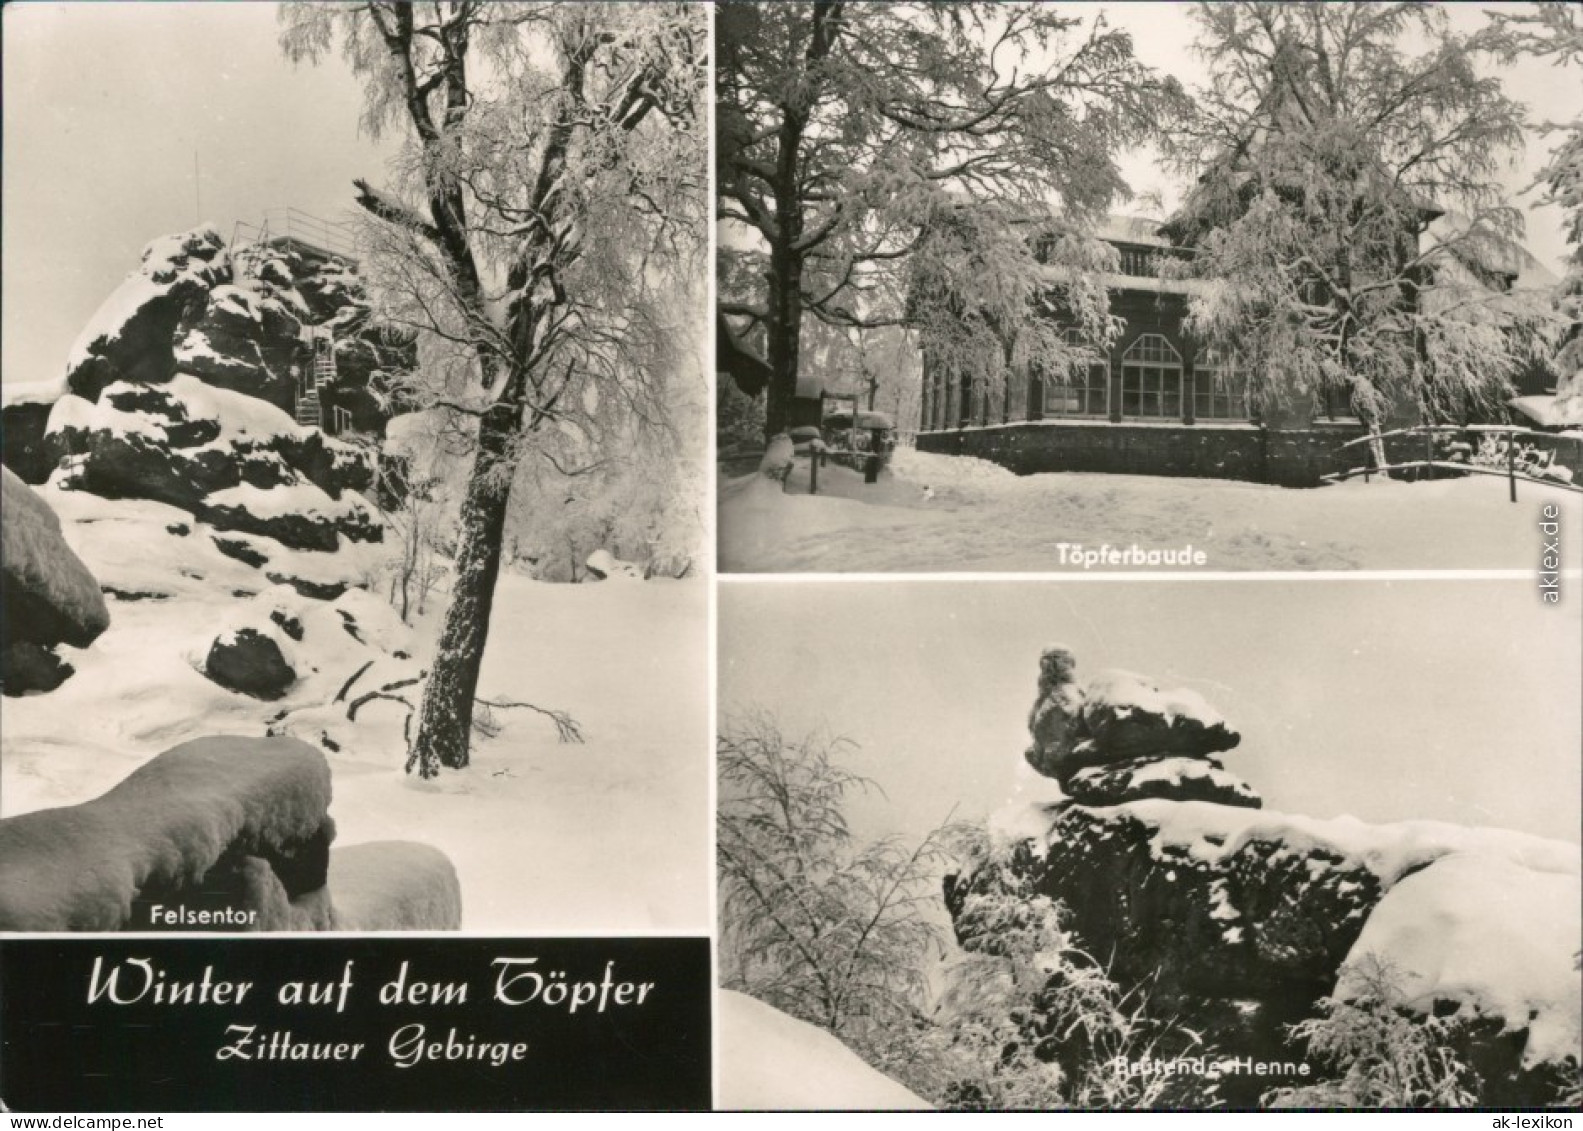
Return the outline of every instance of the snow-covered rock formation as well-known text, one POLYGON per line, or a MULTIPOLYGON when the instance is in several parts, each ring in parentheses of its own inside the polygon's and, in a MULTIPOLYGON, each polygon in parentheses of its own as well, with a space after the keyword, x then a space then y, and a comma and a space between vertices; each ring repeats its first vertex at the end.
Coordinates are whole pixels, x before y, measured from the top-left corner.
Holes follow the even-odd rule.
MULTIPOLYGON (((1152 1015, 1198 1032, 1221 1054, 1271 1062, 1299 1062, 1306 1056, 1287 1026, 1315 1016, 1318 998, 1348 994, 1350 972, 1378 962, 1399 972, 1406 1009, 1465 1019, 1460 1056, 1478 1072, 1480 1104, 1551 1103, 1583 1056, 1583 1004, 1576 956, 1583 945, 1583 871, 1577 846, 1513 832, 1422 820, 1370 825, 1350 817, 1319 819, 1264 810, 1251 790, 1224 773, 1209 753, 1235 747, 1238 736, 1193 692, 1163 692, 1134 677, 1106 677, 1079 687, 1071 653, 1053 648, 1043 656, 1028 761, 1060 783, 1070 799, 1000 814, 1001 850, 946 883, 946 897, 959 941, 968 949, 992 944, 993 927, 976 915, 974 894, 1021 889, 1059 901, 1081 949, 1101 958, 1120 985, 1142 992, 1152 1015)), ((1244 1075, 1221 1085, 1228 1103, 1254 1103, 1273 1081, 1244 1075)))
POLYGON ((109 613, 97 581, 62 537, 60 520, 41 497, 7 469, 0 469, 0 566, 3 570, 4 609, 0 616, 0 686, 8 696, 53 689, 72 673, 72 668, 52 651, 60 643, 85 648, 109 625, 109 613))
MULTIPOLYGON (((39 446, 44 458, 24 461, 57 469, 63 484, 110 498, 146 498, 179 507, 216 530, 263 537, 297 550, 334 551, 345 541, 377 541, 382 534, 374 509, 361 494, 375 483, 374 455, 365 447, 329 435, 334 430, 378 438, 388 411, 378 394, 383 382, 415 365, 414 347, 375 322, 354 265, 289 242, 228 249, 212 227, 155 240, 144 251, 141 265, 113 292, 84 328, 69 358, 40 443, 7 437, 23 457, 39 446)), ((32 386, 28 405, 41 399, 32 386)))
POLYGON ((1143 677, 1120 671, 1105 672, 1081 686, 1076 680, 1076 659, 1063 647, 1047 648, 1041 659, 1038 693, 1028 724, 1033 740, 1024 757, 1036 771, 1057 781, 1070 798, 1086 805, 1109 805, 1151 797, 1209 801, 1257 809, 1262 801, 1252 789, 1228 772, 1214 754, 1235 748, 1241 738, 1198 693, 1185 689, 1163 691, 1143 677))

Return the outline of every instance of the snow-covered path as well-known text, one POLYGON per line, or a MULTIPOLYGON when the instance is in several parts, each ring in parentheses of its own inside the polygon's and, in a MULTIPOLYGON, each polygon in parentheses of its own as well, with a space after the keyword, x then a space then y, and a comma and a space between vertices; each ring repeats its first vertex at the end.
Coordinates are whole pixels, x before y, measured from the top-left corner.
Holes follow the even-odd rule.
MULTIPOLYGON (((1084 572, 1075 547, 1203 551, 1198 571, 1404 569, 1537 570, 1542 548, 1541 509, 1547 502, 1560 508, 1564 567, 1583 566, 1583 495, 1535 483, 1519 482, 1517 503, 1508 502, 1506 482, 1485 476, 1410 484, 1376 479, 1311 490, 1297 490, 1235 481, 1071 473, 1019 477, 982 460, 900 451, 879 484, 869 487, 848 468, 823 468, 818 496, 808 495, 804 460, 785 494, 755 475, 729 480, 720 487, 719 568, 724 572, 958 572, 973 571, 1084 572)), ((1090 564, 1088 570, 1177 568, 1170 565, 1090 564)))

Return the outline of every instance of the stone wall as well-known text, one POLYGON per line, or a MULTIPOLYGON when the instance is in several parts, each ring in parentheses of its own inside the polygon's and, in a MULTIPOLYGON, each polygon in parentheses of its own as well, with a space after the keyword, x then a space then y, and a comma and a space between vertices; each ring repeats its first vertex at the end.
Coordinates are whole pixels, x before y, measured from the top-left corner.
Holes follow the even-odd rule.
POLYGON ((1112 424, 1107 422, 1047 421, 924 433, 916 440, 919 451, 972 456, 996 462, 1018 474, 1061 471, 1230 479, 1297 487, 1319 486, 1322 475, 1345 469, 1339 446, 1363 434, 1361 425, 1325 424, 1302 429, 1276 430, 1249 424, 1215 425, 1112 424))

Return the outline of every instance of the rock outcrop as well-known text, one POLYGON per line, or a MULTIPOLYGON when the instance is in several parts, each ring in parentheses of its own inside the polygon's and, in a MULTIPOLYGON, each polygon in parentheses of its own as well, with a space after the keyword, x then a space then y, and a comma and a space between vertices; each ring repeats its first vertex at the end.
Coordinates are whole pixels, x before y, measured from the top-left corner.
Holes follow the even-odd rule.
POLYGON ((331 796, 330 769, 322 753, 294 738, 213 737, 193 740, 158 755, 97 799, 76 806, 45 810, 0 820, 0 930, 37 932, 147 930, 291 931, 341 929, 453 929, 460 924, 460 893, 453 868, 440 852, 426 846, 390 841, 331 851, 336 828, 328 813, 331 796), (342 918, 330 893, 332 880, 345 889, 349 913, 342 918))
POLYGON ((84 648, 109 626, 109 612, 96 580, 62 537, 59 519, 41 498, 8 469, 0 469, 0 567, 3 571, 3 614, 0 620, 0 685, 6 695, 51 690, 71 674, 72 668, 52 652, 60 644, 84 648))
POLYGON ((254 628, 246 627, 217 637, 211 645, 204 662, 204 672, 214 682, 227 689, 262 700, 275 700, 283 697, 297 678, 295 671, 286 661, 278 642, 254 628))
POLYGON ((1228 773, 1214 754, 1236 748, 1241 738, 1198 693, 1183 688, 1164 692, 1150 680, 1122 671, 1104 672, 1082 685, 1077 681, 1075 657, 1059 645, 1046 650, 1041 659, 1037 695, 1028 725, 1033 740, 1024 757, 1036 771, 1057 781, 1070 798, 1087 805, 1112 805, 1151 797, 1209 801, 1256 808, 1262 803, 1255 791, 1228 773))
POLYGON ((287 700, 269 723, 271 734, 294 734, 332 750, 340 748, 334 737, 356 722, 360 697, 390 684, 409 689, 424 674, 410 656, 410 630, 388 605, 361 589, 351 589, 329 600, 303 594, 290 585, 275 585, 228 608, 200 653, 190 656, 195 668, 211 681, 231 691, 265 701, 287 700))
MULTIPOLYGON (((1074 940, 1172 1031, 1189 1026, 1220 1056, 1296 1064, 1308 1057, 1288 1026, 1317 1016, 1319 998, 1349 993, 1349 973, 1379 960, 1401 971, 1404 1009, 1460 1019, 1457 1054, 1477 1072, 1480 1104, 1551 1103, 1578 1070, 1580 1005, 1574 956, 1582 939, 1583 880, 1576 846, 1505 831, 1419 820, 1372 826, 1348 817, 1322 820, 1262 810, 1257 797, 1213 755, 1236 746, 1240 736, 1191 692, 1163 692, 1137 677, 1103 677, 1081 686, 1072 654, 1057 647, 1043 656, 1027 761, 1060 784, 1068 799, 1003 816, 1001 827, 1018 830, 1001 849, 945 885, 957 938, 965 948, 994 948, 996 926, 978 910, 1011 890, 1057 901, 1074 940)), ((1306 1081, 1236 1074, 1219 1082, 1221 1101, 1253 1106, 1268 1089, 1306 1081)))
POLYGON ((139 266, 106 301, 81 334, 66 367, 63 393, 49 412, 42 461, 26 451, 27 464, 62 468, 63 484, 110 498, 145 498, 177 506, 218 530, 259 535, 296 549, 333 552, 344 540, 367 541, 382 537, 375 510, 360 494, 375 483, 372 451, 328 434, 343 429, 378 438, 390 411, 379 390, 415 365, 415 347, 376 323, 353 264, 285 241, 228 249, 216 231, 205 228, 150 243, 139 266))

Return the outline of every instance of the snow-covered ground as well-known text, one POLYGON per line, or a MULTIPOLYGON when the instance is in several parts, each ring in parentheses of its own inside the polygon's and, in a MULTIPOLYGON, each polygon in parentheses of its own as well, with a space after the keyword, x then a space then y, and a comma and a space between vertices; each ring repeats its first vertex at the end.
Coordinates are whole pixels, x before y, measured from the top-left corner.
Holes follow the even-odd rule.
MULTIPOLYGON (((499 735, 476 741, 472 766, 426 783, 405 773, 400 706, 376 701, 349 724, 343 706, 327 713, 339 751, 328 750, 339 845, 394 839, 427 843, 447 853, 461 876, 464 930, 571 934, 621 931, 704 932, 709 928, 709 858, 706 583, 657 581, 638 584, 548 585, 506 573, 501 580, 479 694, 564 710, 581 724, 585 744, 560 744, 549 721, 524 709, 498 712, 499 735)), ((345 634, 308 632, 296 658, 301 677, 284 699, 268 703, 224 690, 197 671, 211 639, 234 623, 251 594, 271 588, 260 572, 221 554, 189 514, 161 504, 43 488, 40 492, 61 517, 64 537, 112 595, 110 628, 86 650, 60 649, 78 672, 53 693, 6 700, 0 739, 0 815, 83 802, 102 793, 151 757, 186 739, 213 734, 263 735, 268 721, 287 708, 302 713, 291 732, 311 741, 318 735, 314 713, 355 670, 345 634)), ((342 599, 371 633, 379 629, 377 599, 355 591, 342 599)), ((419 663, 430 650, 438 625, 433 608, 406 645, 419 663)), ((295 558, 331 560, 378 549, 350 544, 336 556, 271 549, 272 568, 295 558)))
POLYGON ((1517 504, 1509 502, 1507 482, 1489 475, 1409 484, 1376 478, 1306 491, 1225 480, 1072 473, 1019 476, 985 460, 900 450, 877 484, 864 484, 860 473, 832 465, 819 470, 819 495, 808 495, 808 462, 800 458, 784 492, 757 474, 725 480, 719 488, 719 568, 724 572, 906 572, 1159 570, 1537 569, 1541 553, 1540 508, 1553 503, 1560 511, 1565 569, 1583 564, 1583 495, 1539 483, 1519 482, 1517 504), (1075 547, 1203 552, 1199 564, 1082 562, 1075 547))
POLYGON ((717 1108, 729 1110, 927 1110, 931 1106, 902 1086, 871 1067, 830 1033, 779 1011, 751 997, 730 991, 717 993, 717 1108))
MULTIPOLYGON (((1583 895, 1576 872, 1540 870, 1508 858, 1453 853, 1407 877, 1385 894, 1348 956, 1349 966, 1367 955, 1402 973, 1408 1006, 1428 1010, 1437 1000, 1461 1002, 1464 1010, 1529 1021, 1523 1063, 1557 1062, 1579 1055, 1583 1021, 1576 947, 1583 933, 1583 895)), ((1346 973, 1337 989, 1343 996, 1350 990, 1346 973)))

